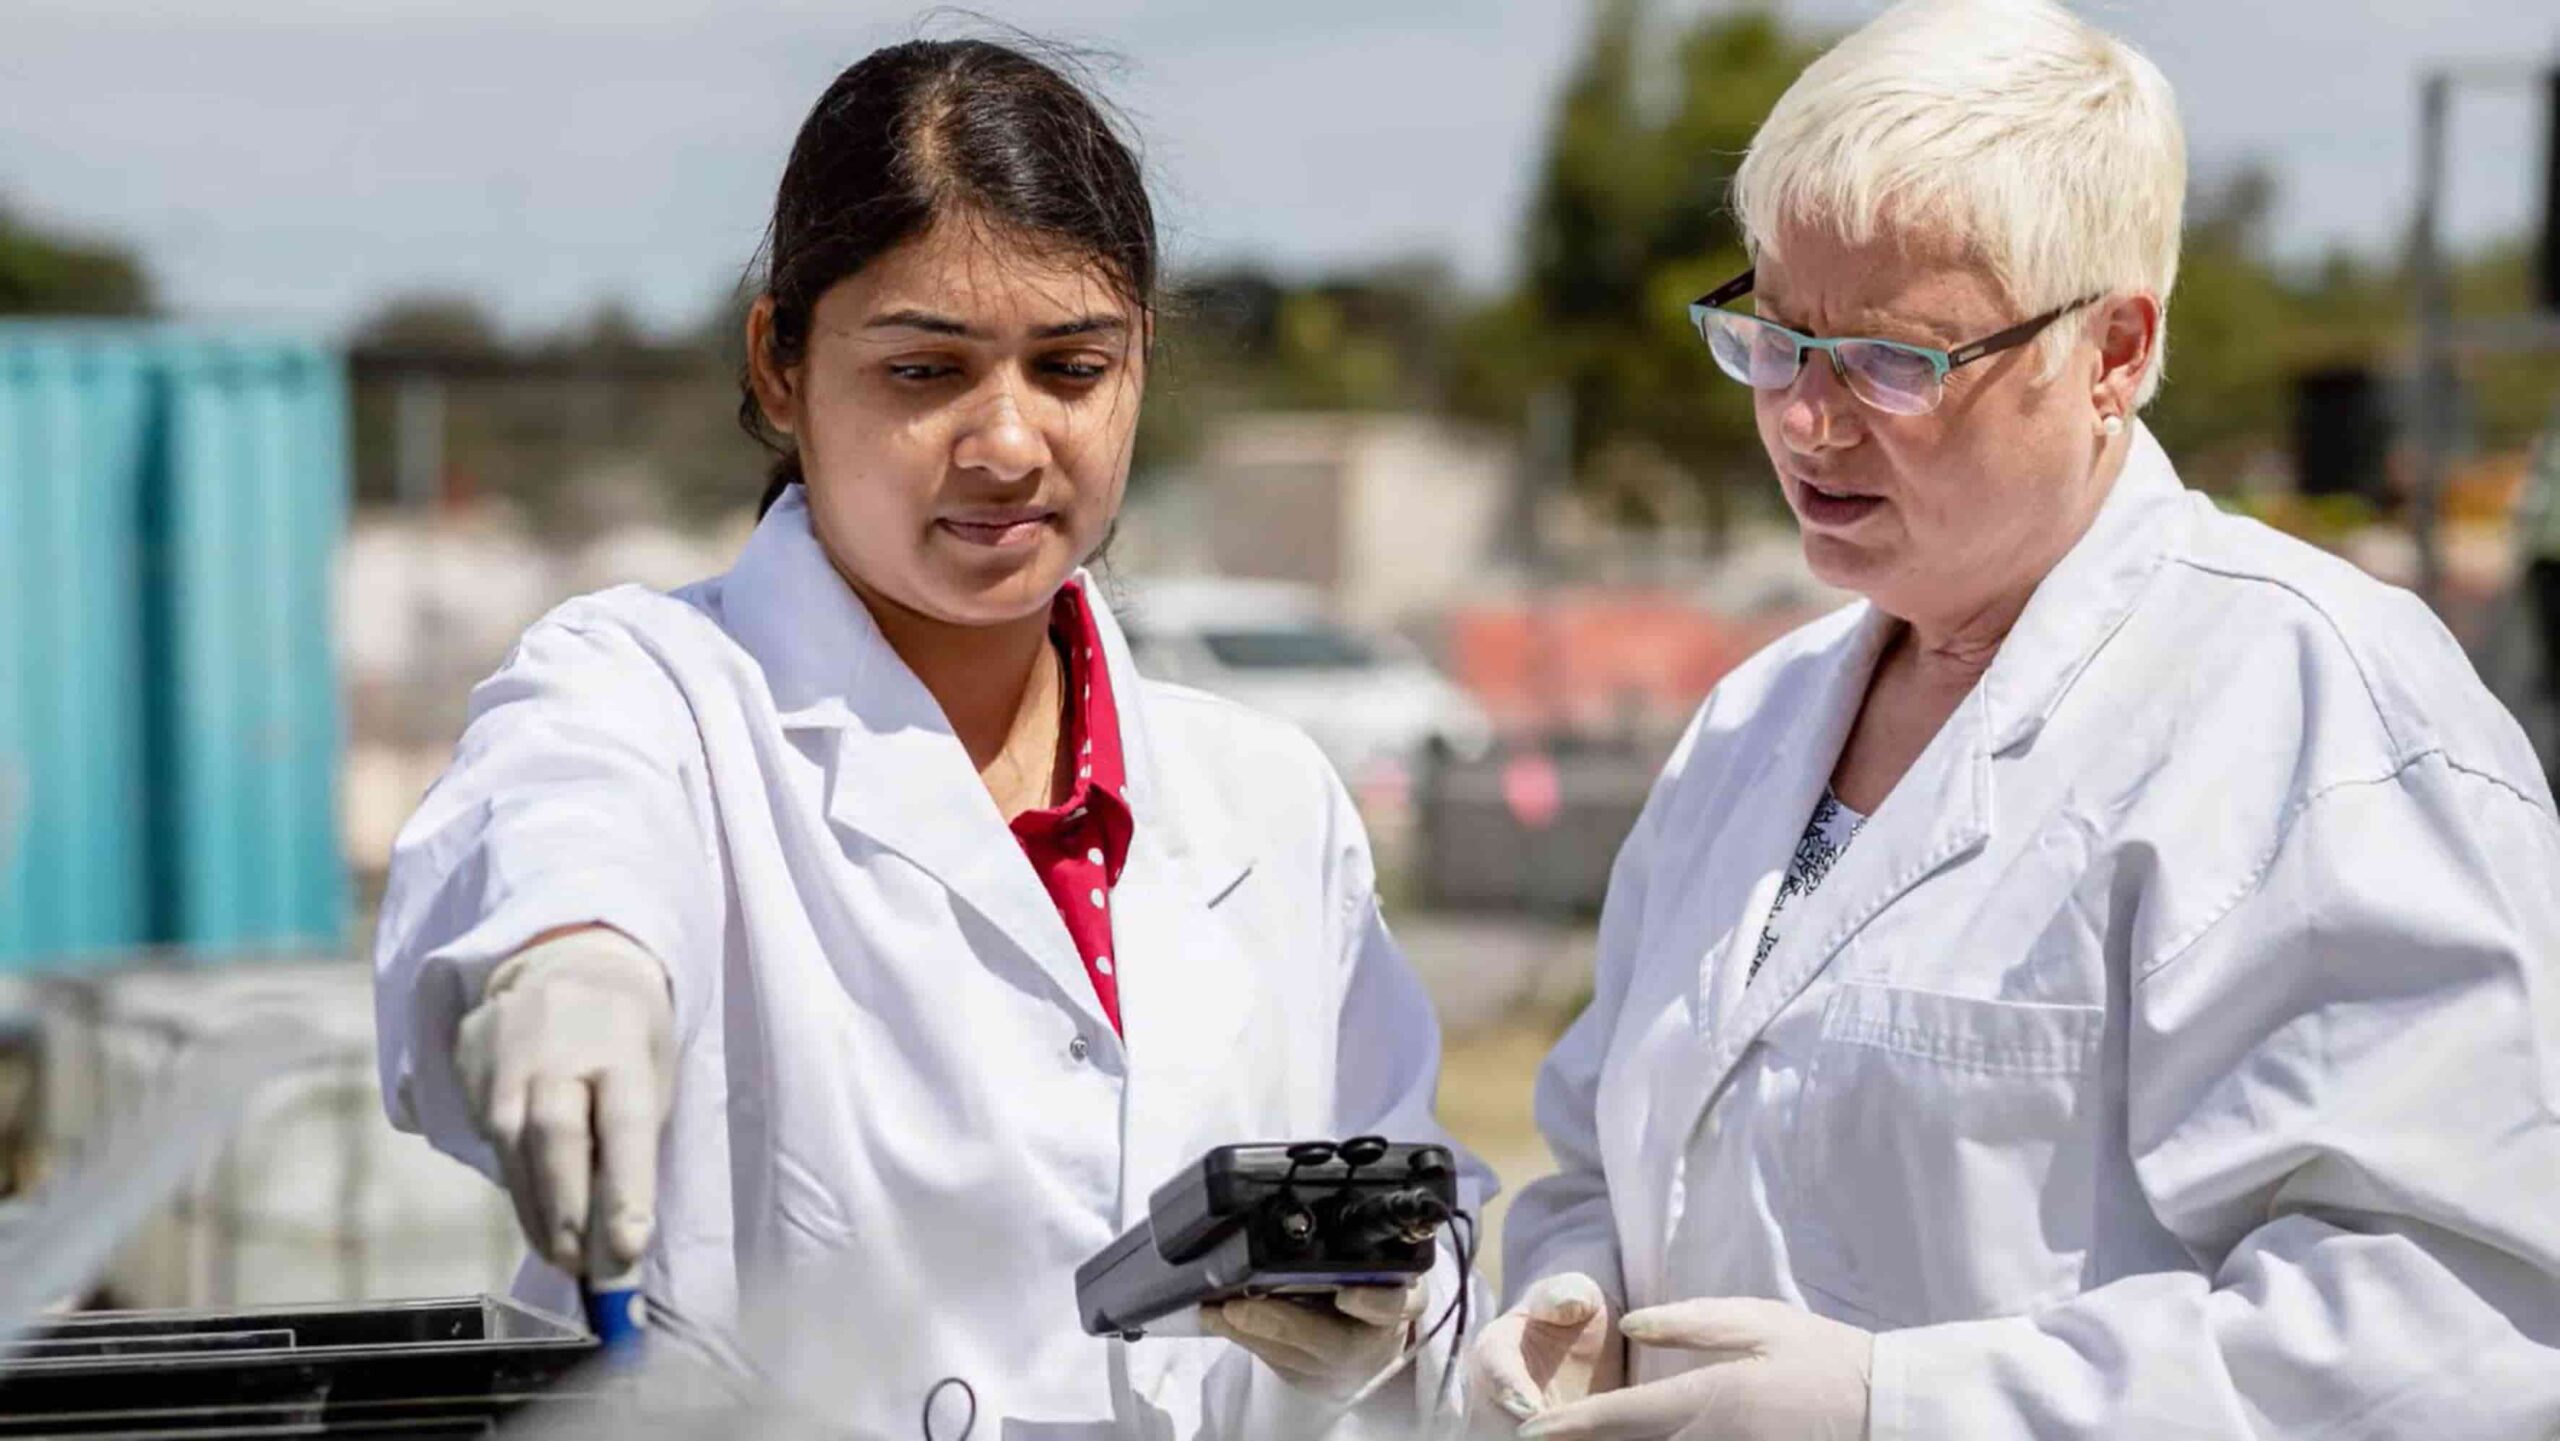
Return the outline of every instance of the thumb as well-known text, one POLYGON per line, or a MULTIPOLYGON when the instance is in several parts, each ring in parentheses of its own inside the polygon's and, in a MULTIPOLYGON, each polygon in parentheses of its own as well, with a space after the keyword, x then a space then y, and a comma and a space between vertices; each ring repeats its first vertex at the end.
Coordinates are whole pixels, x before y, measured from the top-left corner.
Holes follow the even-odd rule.
POLYGON ((1606 1310, 1606 1301, 1598 1283, 1586 1274, 1571 1272, 1543 1278, 1532 1285, 1516 1308, 1529 1319, 1542 1324, 1562 1326, 1580 1326, 1606 1310))

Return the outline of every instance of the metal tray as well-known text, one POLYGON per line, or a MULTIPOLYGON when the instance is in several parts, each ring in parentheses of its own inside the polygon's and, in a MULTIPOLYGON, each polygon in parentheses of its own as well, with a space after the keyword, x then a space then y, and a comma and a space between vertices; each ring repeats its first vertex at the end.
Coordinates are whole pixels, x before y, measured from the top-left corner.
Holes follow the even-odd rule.
POLYGON ((481 1436, 524 1405, 593 1393, 598 1372, 578 1370, 597 1350, 591 1337, 575 1324, 497 1297, 471 1297, 364 1305, 295 1306, 231 1311, 140 1311, 63 1315, 25 1338, 0 1364, 0 1436, 249 1437, 392 1435, 407 1437, 481 1436))

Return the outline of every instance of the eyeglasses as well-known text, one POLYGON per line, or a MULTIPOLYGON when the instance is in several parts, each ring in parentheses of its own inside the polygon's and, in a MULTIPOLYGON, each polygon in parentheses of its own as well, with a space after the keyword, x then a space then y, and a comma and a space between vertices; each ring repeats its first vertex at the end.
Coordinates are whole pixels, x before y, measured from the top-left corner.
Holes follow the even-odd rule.
POLYGON ((2103 298, 2092 294, 1979 340, 1946 350, 1875 338, 1814 338, 1761 318, 1721 308, 1751 291, 1757 271, 1749 271, 1689 305, 1690 318, 1724 373, 1758 390, 1783 390, 1794 384, 1808 351, 1825 351, 1841 383, 1868 406, 1896 415, 1920 415, 1934 410, 1943 399, 1945 378, 1952 370, 2027 343, 2063 315, 2103 298))

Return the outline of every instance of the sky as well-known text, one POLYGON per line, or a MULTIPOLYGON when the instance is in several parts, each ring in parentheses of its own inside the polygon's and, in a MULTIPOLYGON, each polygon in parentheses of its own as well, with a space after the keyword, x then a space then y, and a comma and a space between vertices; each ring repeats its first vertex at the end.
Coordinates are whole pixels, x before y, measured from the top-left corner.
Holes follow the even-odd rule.
MULTIPOLYGON (((916 33, 925 7, 834 0, 0 0, 0 202, 45 224, 134 243, 180 314, 336 332, 394 293, 467 292, 521 333, 561 324, 615 299, 660 329, 694 323, 739 275, 759 237, 786 149, 806 108, 838 70, 874 46, 916 33)), ((1557 84, 1575 56, 1589 14, 1582 0, 1047 0, 979 0, 975 12, 1118 56, 1104 83, 1142 132, 1177 264, 1250 258, 1299 275, 1417 253, 1446 256, 1478 288, 1504 282, 1557 84)), ((2380 254, 2404 234, 2414 186, 2418 72, 2437 62, 2560 63, 2560 7, 2549 0, 2078 0, 2076 7, 2153 55, 2179 92, 2199 173, 2263 160, 2278 174, 2277 246, 2298 257, 2339 245, 2380 254)), ((2522 232, 2539 217, 2541 92, 2481 82, 2458 90, 2449 230, 2460 243, 2522 232)), ((1785 12, 1811 26, 1842 27, 1877 11, 1880 0, 1795 0, 1785 12)))

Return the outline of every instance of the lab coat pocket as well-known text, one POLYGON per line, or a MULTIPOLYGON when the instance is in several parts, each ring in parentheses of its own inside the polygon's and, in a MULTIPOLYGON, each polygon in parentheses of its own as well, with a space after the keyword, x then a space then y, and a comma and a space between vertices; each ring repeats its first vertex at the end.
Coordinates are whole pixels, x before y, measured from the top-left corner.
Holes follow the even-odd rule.
POLYGON ((1797 1117, 1794 1268, 1800 1283, 1891 1323, 1914 1325, 2018 1314, 2076 1292, 2090 1239, 2098 1120, 2095 1099, 2104 1012, 2101 1007, 1988 1000, 1852 982, 1829 990, 1797 1117))

